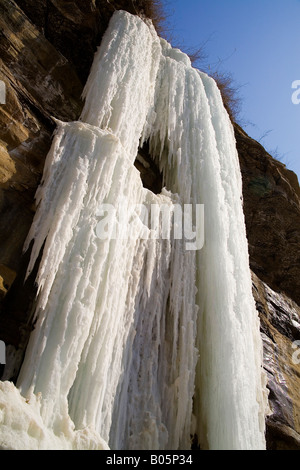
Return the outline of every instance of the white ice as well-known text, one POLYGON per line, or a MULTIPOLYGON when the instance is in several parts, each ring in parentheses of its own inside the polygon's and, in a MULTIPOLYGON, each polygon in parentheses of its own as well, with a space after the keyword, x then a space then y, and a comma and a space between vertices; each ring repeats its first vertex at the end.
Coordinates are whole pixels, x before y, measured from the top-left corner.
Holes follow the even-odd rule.
POLYGON ((242 185, 233 129, 215 81, 193 68, 188 57, 158 37, 151 23, 119 10, 114 15, 95 58, 84 92, 85 105, 79 122, 59 123, 45 166, 43 180, 37 192, 37 210, 25 247, 33 243, 28 273, 32 270, 42 248, 43 252, 37 277, 38 291, 35 312, 35 325, 16 387, 8 382, 0 383, 0 444, 1 448, 124 449, 190 449, 190 434, 197 434, 202 448, 217 449, 265 449, 264 423, 267 398, 262 363, 262 350, 258 318, 252 295, 247 243, 242 204, 242 185), (167 226, 168 236, 163 238, 159 213, 153 216, 157 231, 141 222, 139 207, 168 207, 172 213, 183 204, 204 205, 204 246, 197 250, 188 250, 184 239, 173 239, 173 218, 167 226), (163 173, 164 188, 158 196, 143 187, 139 173, 134 164, 138 150, 145 142, 149 142, 151 155, 163 173), (99 210, 103 204, 128 208, 131 213, 129 225, 120 221, 116 237, 99 238, 99 210))

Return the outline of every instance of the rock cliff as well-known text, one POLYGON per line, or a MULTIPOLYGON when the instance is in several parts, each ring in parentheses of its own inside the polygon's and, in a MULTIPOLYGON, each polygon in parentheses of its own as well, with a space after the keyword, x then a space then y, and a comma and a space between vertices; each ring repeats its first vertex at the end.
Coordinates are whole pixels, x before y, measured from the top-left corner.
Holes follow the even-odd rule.
MULTIPOLYGON (((16 378, 31 328, 31 303, 34 296, 34 273, 24 285, 27 256, 22 255, 22 247, 32 221, 34 210, 34 195, 42 174, 44 160, 49 148, 56 119, 71 121, 77 119, 82 108, 81 93, 97 47, 115 9, 124 9, 132 13, 153 17, 159 26, 160 12, 156 2, 147 0, 133 1, 77 0, 73 1, 43 0, 37 3, 32 0, 0 0, 0 40, 1 64, 0 80, 6 84, 6 103, 0 106, 0 295, 1 302, 0 323, 0 337, 7 345, 8 362, 3 378, 12 380, 16 378)), ((300 449, 300 366, 295 358, 295 341, 300 340, 300 257, 299 250, 300 228, 300 189, 296 175, 270 156, 261 145, 249 137, 238 124, 234 124, 243 180, 244 206, 251 268, 253 272, 253 292, 261 322, 261 331, 264 344, 264 364, 268 377, 270 412, 267 422, 267 443, 269 449, 300 449)), ((155 192, 160 191, 160 174, 148 160, 147 148, 142 148, 136 165, 140 170, 144 184, 155 192)))

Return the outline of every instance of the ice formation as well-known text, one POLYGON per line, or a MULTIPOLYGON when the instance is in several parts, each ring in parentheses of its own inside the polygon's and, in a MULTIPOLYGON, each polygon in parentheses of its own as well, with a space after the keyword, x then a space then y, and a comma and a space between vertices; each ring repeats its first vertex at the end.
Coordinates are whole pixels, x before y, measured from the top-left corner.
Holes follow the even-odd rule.
POLYGON ((202 449, 265 449, 264 427, 266 396, 259 323, 253 300, 242 201, 241 178, 233 130, 215 81, 193 68, 188 57, 158 37, 151 23, 119 10, 114 15, 98 50, 84 91, 85 105, 79 122, 59 123, 45 166, 43 179, 36 196, 38 208, 25 247, 33 242, 28 274, 44 249, 37 276, 38 292, 35 313, 35 325, 16 386, 9 382, 0 383, 1 426, 0 443, 2 448, 55 449, 190 449, 190 435, 197 434, 202 449), (175 213, 178 207, 199 207, 204 207, 204 245, 188 248, 186 237, 176 237, 175 213), (164 188, 158 196, 144 188, 134 163, 139 149, 146 142, 164 177, 164 188), (103 218, 102 208, 120 207, 129 214, 126 224, 121 217, 103 218), (161 217, 159 210, 151 212, 151 226, 140 216, 144 207, 164 208, 169 216, 161 217))

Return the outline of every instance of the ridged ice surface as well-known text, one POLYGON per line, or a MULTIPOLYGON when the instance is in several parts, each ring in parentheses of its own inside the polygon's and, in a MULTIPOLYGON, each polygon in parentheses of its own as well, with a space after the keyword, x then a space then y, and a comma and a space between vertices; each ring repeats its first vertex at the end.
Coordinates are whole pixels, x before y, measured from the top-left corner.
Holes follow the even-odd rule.
POLYGON ((79 122, 59 123, 47 158, 42 182, 36 194, 38 208, 25 247, 34 241, 28 273, 32 270, 42 248, 43 254, 37 277, 38 291, 35 315, 36 321, 16 388, 8 382, 0 383, 1 424, 0 445, 4 448, 45 448, 190 449, 190 435, 196 433, 203 449, 265 449, 264 425, 266 401, 265 378, 262 372, 262 352, 258 319, 253 300, 243 211, 241 178, 233 130, 215 81, 192 67, 187 56, 158 37, 151 24, 120 10, 115 13, 95 58, 84 92, 85 105, 79 122), (168 208, 170 214, 186 204, 204 206, 204 242, 192 249, 185 239, 174 239, 174 217, 163 227, 159 213, 153 212, 151 227, 143 222, 139 212, 142 207, 168 208), (134 163, 139 147, 149 142, 151 155, 163 173, 164 188, 159 196, 144 188, 134 163), (117 236, 99 237, 100 209, 105 204, 128 209, 131 217, 125 222, 121 217, 116 228, 117 236))

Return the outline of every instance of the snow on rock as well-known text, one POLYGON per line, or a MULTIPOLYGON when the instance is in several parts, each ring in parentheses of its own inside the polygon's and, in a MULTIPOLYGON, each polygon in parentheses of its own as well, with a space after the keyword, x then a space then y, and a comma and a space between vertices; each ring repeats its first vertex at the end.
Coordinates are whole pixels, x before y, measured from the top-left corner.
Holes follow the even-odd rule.
POLYGON ((35 325, 16 387, 6 382, 1 384, 1 441, 3 448, 19 447, 40 448, 184 449, 190 449, 190 435, 196 433, 203 449, 265 449, 264 423, 266 404, 265 376, 262 371, 262 350, 258 320, 252 295, 247 243, 241 199, 241 178, 232 127, 215 82, 192 67, 187 56, 158 37, 150 23, 122 11, 114 13, 107 32, 98 50, 84 91, 85 105, 79 122, 59 123, 45 166, 42 184, 36 194, 38 207, 25 247, 34 241, 28 273, 32 270, 42 247, 43 253, 37 277, 38 291, 35 312, 35 325), (144 188, 134 163, 138 150, 145 142, 149 143, 151 154, 163 173, 165 189, 158 196, 144 188), (179 236, 183 213, 185 224, 183 237, 179 236))

